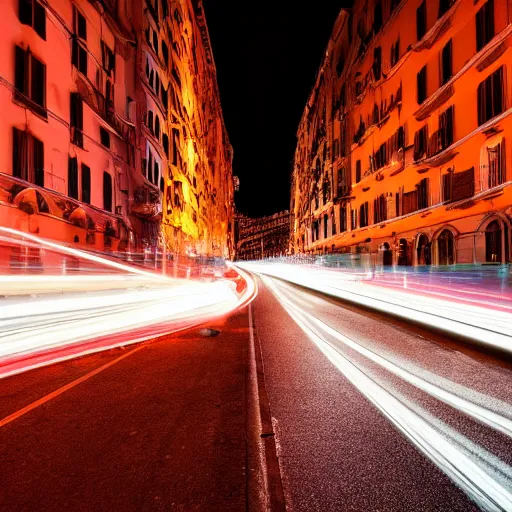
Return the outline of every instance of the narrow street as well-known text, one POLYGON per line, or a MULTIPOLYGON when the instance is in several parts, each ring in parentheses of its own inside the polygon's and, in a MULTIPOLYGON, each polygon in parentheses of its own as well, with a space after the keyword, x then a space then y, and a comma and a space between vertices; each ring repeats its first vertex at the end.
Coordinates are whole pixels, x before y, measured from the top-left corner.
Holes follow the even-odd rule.
POLYGON ((0 451, 4 468, 0 478, 0 510, 199 510, 257 510, 253 439, 275 439, 280 471, 277 476, 284 493, 287 511, 392 510, 510 510, 512 503, 512 365, 418 328, 300 288, 273 278, 258 278, 259 295, 249 307, 208 327, 221 331, 217 334, 197 328, 146 343, 71 360, 0 380, 0 451), (258 402, 250 382, 252 338, 256 357, 263 366, 259 408, 270 408, 272 431, 265 430, 249 412, 258 402))

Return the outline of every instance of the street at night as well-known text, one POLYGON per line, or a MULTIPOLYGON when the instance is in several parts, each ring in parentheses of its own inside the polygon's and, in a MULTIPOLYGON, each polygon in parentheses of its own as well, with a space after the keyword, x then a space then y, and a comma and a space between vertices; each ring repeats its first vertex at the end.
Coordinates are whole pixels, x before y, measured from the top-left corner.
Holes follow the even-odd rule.
POLYGON ((334 2, 207 0, 2 0, 0 8, 0 506, 0 512, 396 512, 512 512, 512 24, 512 0, 341 0, 334 2))
MULTIPOLYGON (((204 326, 219 333, 198 328, 143 344, 84 357, 1 380, 0 450, 10 470, 1 474, 2 510, 245 510, 249 498, 257 495, 257 443, 266 411, 271 413, 271 430, 263 433, 274 439, 282 494, 274 490, 268 498, 277 511, 284 501, 290 510, 507 510, 511 509, 512 417, 509 405, 511 400, 512 365, 504 359, 484 353, 427 330, 273 278, 258 278, 258 296, 249 306, 230 317, 204 326), (263 373, 255 369, 259 362, 263 373)), ((270 475, 275 460, 269 457, 270 475)))

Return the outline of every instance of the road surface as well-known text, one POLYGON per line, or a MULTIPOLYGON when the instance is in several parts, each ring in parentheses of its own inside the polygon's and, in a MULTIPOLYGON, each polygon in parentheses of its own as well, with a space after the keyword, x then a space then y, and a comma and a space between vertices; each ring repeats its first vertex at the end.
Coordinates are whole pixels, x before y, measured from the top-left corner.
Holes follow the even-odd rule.
POLYGON ((272 278, 264 278, 265 286, 259 286, 259 294, 253 306, 257 340, 260 344, 266 384, 274 426, 287 507, 293 511, 402 510, 512 510, 512 373, 511 366, 461 347, 430 333, 361 309, 354 308, 272 278))
POLYGON ((512 365, 411 325, 337 301, 275 279, 265 278, 259 282, 259 294, 250 306, 213 326, 221 332, 214 337, 202 336, 197 329, 151 342, 72 360, 0 380, 0 510, 16 511, 87 510, 256 511, 254 463, 253 439, 277 449, 277 460, 267 449, 267 468, 273 484, 280 483, 288 511, 431 511, 512 510, 512 365), (259 425, 250 414, 258 394, 261 420, 268 414, 268 425, 259 425), (255 393, 249 377, 254 366, 263 370, 255 393), (250 358, 254 348, 258 365, 250 358))

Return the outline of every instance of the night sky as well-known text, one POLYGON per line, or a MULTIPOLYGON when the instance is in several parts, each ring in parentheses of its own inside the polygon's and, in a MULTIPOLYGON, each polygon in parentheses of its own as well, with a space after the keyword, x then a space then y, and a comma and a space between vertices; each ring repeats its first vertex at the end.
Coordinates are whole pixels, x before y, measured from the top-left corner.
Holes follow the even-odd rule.
POLYGON ((234 149, 233 173, 240 177, 240 190, 234 194, 237 211, 253 217, 267 215, 289 208, 290 182, 298 126, 337 15, 345 2, 318 0, 314 2, 302 2, 287 0, 256 2, 244 0, 203 0, 215 61, 224 117, 230 141, 234 149))

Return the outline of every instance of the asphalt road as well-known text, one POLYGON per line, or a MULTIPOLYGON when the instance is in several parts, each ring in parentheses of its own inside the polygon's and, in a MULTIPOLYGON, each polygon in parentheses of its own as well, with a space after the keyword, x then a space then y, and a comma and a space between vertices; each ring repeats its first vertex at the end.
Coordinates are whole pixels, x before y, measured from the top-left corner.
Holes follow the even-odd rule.
POLYGON ((211 326, 221 331, 218 336, 204 337, 195 329, 147 343, 71 360, 0 380, 0 511, 43 511, 256 511, 261 499, 258 461, 267 456, 268 481, 277 489, 280 480, 288 511, 431 511, 512 510, 512 365, 411 325, 354 307, 268 277, 259 282, 259 294, 249 308, 211 326), (252 339, 257 357, 254 363, 252 339), (250 378, 259 375, 259 384, 250 378))
POLYGON ((424 330, 337 302, 275 279, 264 278, 265 286, 259 281, 259 294, 253 306, 256 334, 260 346, 287 507, 293 511, 429 511, 512 510, 512 367, 489 356, 478 353, 424 330))
POLYGON ((240 511, 246 508, 246 387, 248 348, 248 325, 246 311, 209 326, 221 331, 217 336, 205 337, 196 329, 141 345, 112 350, 42 368, 0 380, 0 512, 83 511, 240 511))

